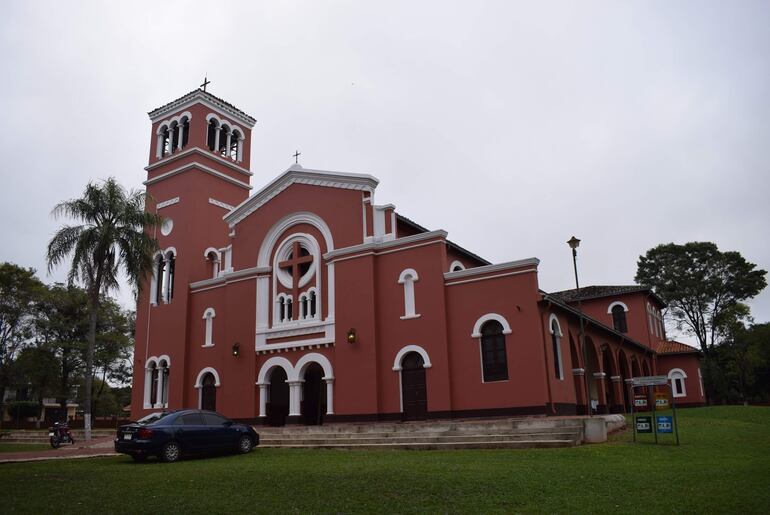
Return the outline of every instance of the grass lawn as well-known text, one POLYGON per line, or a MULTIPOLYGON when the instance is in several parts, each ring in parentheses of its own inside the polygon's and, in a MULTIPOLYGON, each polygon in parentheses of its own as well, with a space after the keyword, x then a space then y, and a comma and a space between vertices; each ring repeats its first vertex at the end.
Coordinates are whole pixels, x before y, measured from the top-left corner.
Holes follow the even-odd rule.
POLYGON ((129 457, 70 460, 0 465, 0 505, 4 513, 24 512, 117 513, 202 513, 249 512, 272 513, 485 513, 489 512, 632 513, 675 512, 710 513, 770 513, 770 407, 715 407, 679 411, 681 446, 631 443, 631 431, 611 437, 611 443, 564 449, 451 451, 346 451, 257 449, 248 455, 186 460, 175 464, 152 462, 136 465, 129 457))
POLYGON ((36 444, 18 443, 0 443, 0 453, 14 452, 37 451, 46 450, 51 448, 50 444, 42 444, 34 443, 36 444))

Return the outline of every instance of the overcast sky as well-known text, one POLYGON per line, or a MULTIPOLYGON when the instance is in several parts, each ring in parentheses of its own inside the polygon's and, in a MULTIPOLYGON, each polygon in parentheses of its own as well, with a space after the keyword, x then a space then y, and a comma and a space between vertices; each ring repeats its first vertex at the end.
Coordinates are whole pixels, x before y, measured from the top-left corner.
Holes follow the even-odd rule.
MULTIPOLYGON (((574 287, 568 238, 580 237, 579 266, 582 284, 627 284, 633 281, 638 256, 661 242, 714 241, 721 250, 735 250, 762 268, 770 269, 770 164, 770 2, 652 2, 413 2, 264 2, 220 2, 4 2, 0 19, 0 112, 0 145, 3 186, 0 190, 0 259, 38 268, 44 281, 63 280, 65 269, 45 275, 44 247, 60 223, 49 217, 55 202, 78 196, 89 180, 116 176, 123 185, 140 188, 149 154, 150 124, 146 112, 197 88, 207 72, 211 91, 258 119, 252 135, 252 183, 256 190, 287 168, 297 148, 305 168, 370 173, 381 179, 375 201, 395 204, 399 212, 432 229, 446 229, 451 240, 495 262, 538 256, 541 288, 552 291, 574 287)), ((750 304, 757 322, 770 321, 770 291, 765 291, 750 304)))

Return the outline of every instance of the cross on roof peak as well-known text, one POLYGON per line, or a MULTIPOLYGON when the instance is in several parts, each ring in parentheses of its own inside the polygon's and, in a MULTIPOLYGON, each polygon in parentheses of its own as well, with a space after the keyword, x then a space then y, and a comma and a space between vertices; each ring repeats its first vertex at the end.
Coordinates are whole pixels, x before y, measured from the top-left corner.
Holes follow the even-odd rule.
POLYGON ((207 78, 207 73, 204 77, 204 81, 200 86, 202 89, 202 91, 206 92, 206 89, 207 85, 211 83, 211 81, 208 81, 207 78))

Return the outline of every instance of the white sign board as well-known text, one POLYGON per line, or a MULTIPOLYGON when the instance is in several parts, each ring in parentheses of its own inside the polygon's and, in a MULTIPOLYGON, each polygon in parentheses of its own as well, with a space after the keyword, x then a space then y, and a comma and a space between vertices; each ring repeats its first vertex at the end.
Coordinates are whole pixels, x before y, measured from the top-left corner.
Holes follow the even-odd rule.
POLYGON ((633 386, 653 386, 666 385, 668 382, 668 376, 644 376, 642 377, 633 377, 633 386))

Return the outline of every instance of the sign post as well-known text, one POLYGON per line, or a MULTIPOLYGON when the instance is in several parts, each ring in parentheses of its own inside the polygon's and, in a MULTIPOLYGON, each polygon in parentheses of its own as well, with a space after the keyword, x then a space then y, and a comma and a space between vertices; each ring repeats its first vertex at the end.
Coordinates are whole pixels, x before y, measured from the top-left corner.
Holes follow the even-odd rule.
POLYGON ((673 395, 669 396, 671 387, 667 376, 645 376, 632 379, 631 388, 633 395, 633 400, 631 411, 634 428, 634 442, 637 441, 637 433, 653 433, 657 445, 659 433, 666 434, 675 433, 676 439, 676 445, 679 445, 678 424, 676 418, 676 410, 673 395), (646 411, 648 407, 648 397, 652 397, 652 416, 637 416, 636 412, 646 411), (636 388, 652 388, 651 394, 636 394, 636 388), (666 415, 658 415, 657 411, 664 411, 674 408, 672 416, 666 415), (670 391, 656 392, 654 387, 664 386, 670 391))

